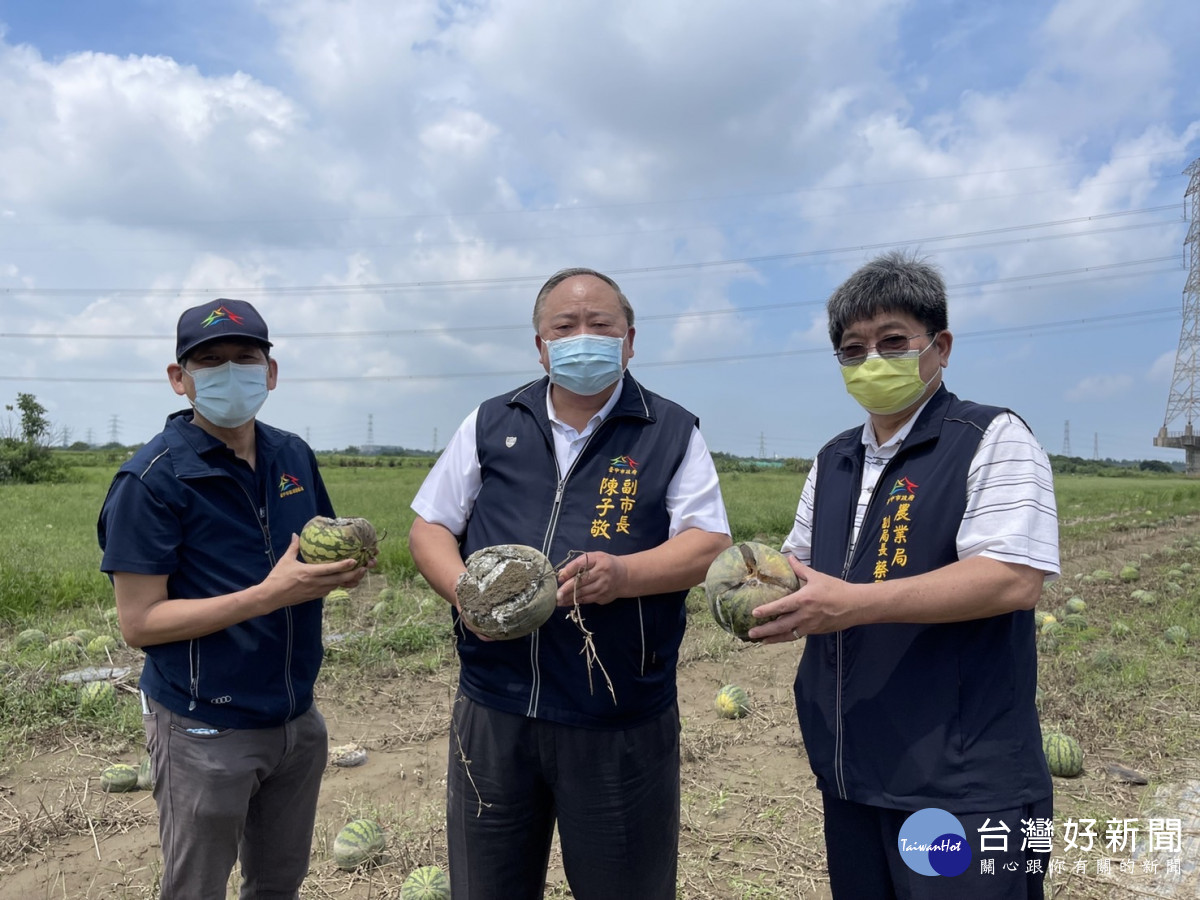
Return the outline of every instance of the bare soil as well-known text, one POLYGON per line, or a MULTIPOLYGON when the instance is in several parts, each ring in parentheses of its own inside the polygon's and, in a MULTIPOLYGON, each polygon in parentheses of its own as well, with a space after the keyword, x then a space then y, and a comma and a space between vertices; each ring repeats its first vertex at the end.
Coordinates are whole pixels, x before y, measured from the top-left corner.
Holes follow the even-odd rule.
MULTIPOLYGON (((685 639, 679 674, 683 765, 679 896, 688 900, 764 898, 827 898, 819 800, 799 737, 792 695, 792 683, 801 645, 744 645, 706 623, 695 623, 685 639), (712 702, 720 686, 736 682, 751 696, 752 714, 740 720, 721 719, 712 702)), ((343 674, 319 684, 318 703, 328 721, 331 747, 353 743, 368 751, 364 766, 326 769, 305 898, 398 899, 402 880, 415 865, 445 865, 444 800, 450 712, 457 672, 452 662, 432 673, 356 678, 343 674), (337 870, 329 856, 334 834, 345 822, 362 814, 376 816, 389 834, 389 849, 378 866, 350 873, 337 870)), ((0 897, 32 900, 154 897, 159 865, 156 812, 150 793, 104 794, 98 789, 99 773, 107 762, 139 763, 140 748, 77 744, 39 748, 0 779, 0 897)), ((1055 787, 1077 797, 1113 796, 1134 815, 1145 788, 1116 782, 1104 769, 1107 762, 1147 764, 1106 752, 1080 735, 1092 759, 1083 778, 1055 787)), ((1066 567, 1065 578, 1119 556, 1153 552, 1184 534, 1200 534, 1200 523, 1192 520, 1180 527, 1112 537, 1117 546, 1098 546, 1066 567)), ((1116 897, 1176 896, 1136 888, 1112 893, 1087 879, 1061 877, 1054 880, 1054 897, 1116 897)), ((569 898, 556 847, 547 880, 547 898, 569 898)), ((1173 761, 1175 780, 1187 761, 1173 761)), ((229 895, 236 898, 236 874, 229 895)), ((136 670, 124 686, 135 684, 136 670)))

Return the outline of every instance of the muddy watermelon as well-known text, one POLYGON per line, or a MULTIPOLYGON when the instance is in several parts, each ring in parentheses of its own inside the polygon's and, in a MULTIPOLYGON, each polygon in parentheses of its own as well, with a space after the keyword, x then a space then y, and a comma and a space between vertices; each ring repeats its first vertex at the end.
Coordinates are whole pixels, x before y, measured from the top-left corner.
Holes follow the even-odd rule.
POLYGON ((1043 748, 1051 774, 1058 777, 1076 777, 1083 772, 1083 753, 1077 741, 1071 736, 1058 732, 1046 732, 1043 737, 1043 748))
POLYGON ((359 565, 367 565, 377 554, 379 539, 372 524, 366 518, 333 518, 317 516, 307 522, 300 534, 300 556, 306 563, 329 563, 351 558, 356 560, 359 565))
POLYGON ((400 894, 401 900, 450 900, 451 894, 449 881, 446 875, 439 867, 430 865, 419 867, 411 872, 402 884, 400 894))
POLYGON ((756 618, 751 614, 754 608, 796 591, 801 585, 786 557, 778 551, 764 544, 753 542, 743 542, 727 548, 714 559, 707 572, 704 585, 711 613, 718 624, 726 631, 742 640, 749 640, 748 633, 751 628, 770 620, 756 618))
POLYGON ((506 544, 483 548, 471 554, 465 562, 466 572, 460 577, 456 590, 460 614, 474 631, 494 639, 505 640, 526 636, 541 627, 555 610, 558 585, 556 573, 550 561, 537 549, 524 545, 506 544))
POLYGON ((335 865, 344 870, 351 870, 372 860, 383 850, 386 844, 386 838, 378 823, 370 819, 362 818, 350 822, 339 831, 334 840, 333 855, 335 865))

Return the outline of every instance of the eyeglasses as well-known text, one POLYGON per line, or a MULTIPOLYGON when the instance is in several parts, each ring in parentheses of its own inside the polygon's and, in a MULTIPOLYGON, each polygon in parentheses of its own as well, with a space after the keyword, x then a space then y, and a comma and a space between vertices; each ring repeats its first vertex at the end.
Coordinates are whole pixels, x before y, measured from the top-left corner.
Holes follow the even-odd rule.
POLYGON ((931 336, 939 333, 935 331, 930 331, 907 336, 899 334, 887 335, 881 338, 873 345, 858 343, 847 344, 834 352, 841 366, 853 366, 861 364, 867 357, 870 350, 875 349, 882 358, 893 358, 901 356, 909 350, 911 340, 923 336, 931 336))

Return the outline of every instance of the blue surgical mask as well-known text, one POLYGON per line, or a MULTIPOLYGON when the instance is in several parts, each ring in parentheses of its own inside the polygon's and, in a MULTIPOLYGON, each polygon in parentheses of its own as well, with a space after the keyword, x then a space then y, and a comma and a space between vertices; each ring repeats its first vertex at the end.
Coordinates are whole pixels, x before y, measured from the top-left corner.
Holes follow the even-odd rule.
POLYGON ((244 365, 227 362, 218 366, 188 371, 185 367, 184 372, 192 378, 195 386, 194 409, 207 421, 221 428, 235 428, 253 419, 267 398, 268 392, 267 377, 269 368, 265 365, 244 365))
POLYGON ((623 375, 623 345, 627 334, 620 337, 590 334, 581 334, 544 342, 548 350, 550 382, 576 394, 590 396, 597 394, 616 383, 623 375))

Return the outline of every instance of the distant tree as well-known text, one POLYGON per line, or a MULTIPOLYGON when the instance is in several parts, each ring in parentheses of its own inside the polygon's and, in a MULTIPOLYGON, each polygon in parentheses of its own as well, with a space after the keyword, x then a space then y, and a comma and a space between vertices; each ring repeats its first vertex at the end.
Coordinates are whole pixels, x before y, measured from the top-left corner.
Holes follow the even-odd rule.
POLYGON ((63 480, 66 469, 52 454, 48 444, 52 428, 45 409, 32 394, 18 392, 16 405, 5 405, 6 412, 20 411, 20 425, 15 430, 9 421, 0 440, 0 482, 31 483, 63 480))
POLYGON ((1143 471, 1167 474, 1172 474, 1174 470, 1169 463, 1159 460, 1142 460, 1138 467, 1143 471))

